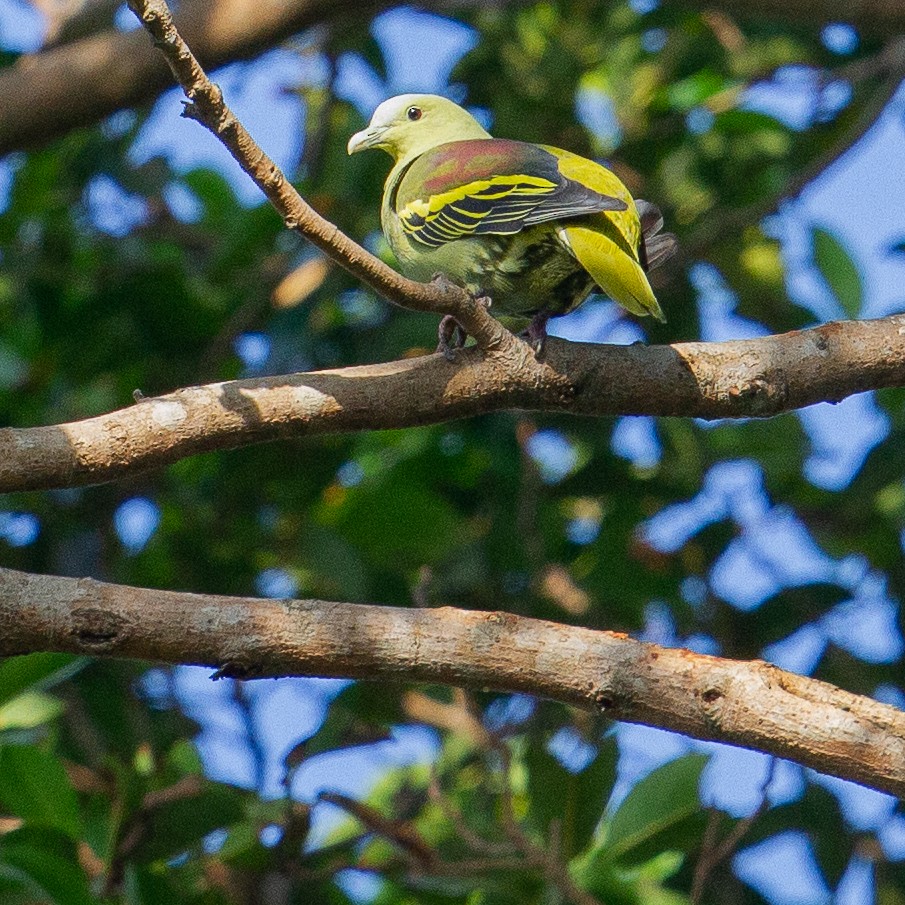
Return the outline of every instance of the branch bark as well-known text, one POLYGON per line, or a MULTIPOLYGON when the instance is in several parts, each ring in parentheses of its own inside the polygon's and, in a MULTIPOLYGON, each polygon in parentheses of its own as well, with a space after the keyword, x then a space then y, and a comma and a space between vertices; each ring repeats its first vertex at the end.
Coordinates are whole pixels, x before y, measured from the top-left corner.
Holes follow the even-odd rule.
POLYGON ((549 340, 543 364, 538 365, 528 347, 521 360, 470 347, 451 363, 439 355, 326 371, 218 383, 181 389, 101 416, 61 425, 0 429, 0 493, 104 483, 144 472, 202 452, 324 434, 417 426, 510 409, 598 416, 629 414, 715 418, 765 417, 822 401, 837 401, 859 391, 905 385, 905 314, 880 319, 831 323, 807 330, 737 342, 615 346, 549 340))
POLYGON ((192 113, 224 141, 241 165, 255 179, 287 222, 384 296, 407 307, 455 314, 478 339, 482 348, 465 352, 454 364, 436 356, 372 366, 188 388, 115 413, 68 425, 0 431, 0 491, 36 489, 102 482, 162 465, 198 452, 287 437, 330 432, 412 426, 508 408, 572 412, 585 415, 626 414, 688 415, 708 418, 763 416, 873 388, 905 385, 905 319, 901 315, 874 321, 839 323, 777 337, 723 344, 681 344, 663 347, 609 347, 551 342, 543 362, 462 292, 406 281, 314 212, 235 119, 176 30, 163 0, 132 0, 190 98, 192 113))
POLYGON ((0 656, 42 651, 66 651, 98 657, 130 658, 218 667, 217 675, 243 678, 293 675, 330 676, 402 682, 426 682, 527 693, 598 711, 616 719, 662 727, 702 739, 718 740, 766 752, 897 795, 905 797, 905 712, 813 679, 788 673, 762 661, 738 662, 636 641, 624 635, 568 626, 501 613, 472 612, 452 608, 412 609, 318 601, 280 601, 147 590, 80 579, 33 575, 4 569, 0 573, 0 656))
POLYGON ((165 0, 129 0, 129 6, 151 35, 189 101, 183 114, 201 123, 221 141, 239 165, 262 191, 282 218, 287 228, 298 232, 333 260, 390 302, 409 309, 453 316, 484 350, 519 363, 522 368, 540 373, 545 370, 508 331, 465 291, 444 279, 424 284, 407 279, 341 232, 337 226, 321 216, 310 206, 252 137, 226 104, 221 89, 212 82, 178 30, 165 0))

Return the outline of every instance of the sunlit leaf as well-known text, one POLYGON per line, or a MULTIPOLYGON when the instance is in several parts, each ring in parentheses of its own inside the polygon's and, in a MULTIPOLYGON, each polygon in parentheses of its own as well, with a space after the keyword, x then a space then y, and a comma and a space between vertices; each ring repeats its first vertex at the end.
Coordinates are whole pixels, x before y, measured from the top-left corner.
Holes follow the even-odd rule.
POLYGON ((612 816, 608 819, 603 850, 607 858, 615 862, 636 863, 646 860, 664 849, 676 848, 684 850, 697 842, 703 815, 698 793, 700 776, 708 757, 701 755, 689 755, 665 764, 637 783, 612 816))
POLYGON ((850 253, 843 243, 831 233, 818 227, 813 229, 813 243, 815 263, 826 281, 836 301, 849 317, 854 318, 858 316, 861 310, 863 301, 863 288, 861 274, 850 253))
POLYGON ((33 728, 54 719, 64 711, 64 703, 55 697, 38 692, 27 692, 12 699, 0 707, 0 730, 14 728, 33 728))

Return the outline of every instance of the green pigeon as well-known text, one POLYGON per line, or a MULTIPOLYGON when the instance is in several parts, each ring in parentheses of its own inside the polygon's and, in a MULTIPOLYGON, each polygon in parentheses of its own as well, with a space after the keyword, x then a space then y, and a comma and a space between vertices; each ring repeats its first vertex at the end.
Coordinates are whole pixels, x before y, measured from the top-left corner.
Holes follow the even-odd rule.
MULTIPOLYGON (((353 135, 348 144, 348 154, 375 147, 387 151, 395 161, 385 184, 381 212, 381 226, 405 276, 425 283, 440 274, 478 298, 491 299, 494 313, 532 318, 527 335, 537 352, 542 350, 548 319, 572 311, 597 287, 634 314, 665 319, 645 273, 668 259, 676 250, 675 236, 660 232, 664 219, 654 204, 634 199, 615 174, 600 164, 558 148, 492 137, 471 114, 443 96, 405 93, 378 105, 367 128, 353 135)), ((440 350, 448 355, 465 340, 464 331, 450 318, 445 317, 440 329, 440 350)))

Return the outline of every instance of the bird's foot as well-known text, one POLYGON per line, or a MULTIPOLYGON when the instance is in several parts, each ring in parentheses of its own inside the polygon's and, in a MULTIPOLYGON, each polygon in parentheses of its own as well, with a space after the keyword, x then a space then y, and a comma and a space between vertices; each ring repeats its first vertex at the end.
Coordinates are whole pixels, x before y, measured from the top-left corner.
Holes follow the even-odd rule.
POLYGON ((541 359, 543 356, 547 338, 547 333, 546 326, 551 314, 545 312, 538 312, 532 319, 527 329, 522 334, 535 353, 536 359, 541 359))
MULTIPOLYGON (((439 342, 436 351, 442 353, 448 361, 454 361, 457 352, 463 348, 468 335, 467 331, 453 315, 446 315, 441 320, 438 331, 439 342)), ((443 272, 436 272, 432 278, 430 283, 443 291, 453 290, 461 292, 463 288, 452 282, 443 272)), ((487 310, 491 307, 492 301, 490 297, 485 295, 473 295, 469 293, 476 304, 487 310)))
POLYGON ((449 362, 455 362, 457 352, 463 348, 467 335, 466 331, 452 315, 446 315, 441 319, 438 330, 438 345, 436 351, 442 353, 449 362))

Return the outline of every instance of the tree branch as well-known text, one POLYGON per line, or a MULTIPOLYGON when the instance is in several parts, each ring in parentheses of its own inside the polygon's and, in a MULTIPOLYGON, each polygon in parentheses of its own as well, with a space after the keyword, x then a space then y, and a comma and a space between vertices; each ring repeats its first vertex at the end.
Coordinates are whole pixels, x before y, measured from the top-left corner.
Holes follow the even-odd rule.
MULTIPOLYGON (((76 128, 97 122, 115 111, 150 101, 169 86, 167 71, 157 55, 137 34, 110 29, 80 40, 22 58, 18 64, 0 73, 0 155, 37 145, 76 128)), ((183 0, 179 23, 203 64, 212 68, 248 58, 318 22, 351 15, 364 16, 392 4, 387 0, 358 0, 353 5, 339 0, 183 0)), ((850 20, 869 33, 890 34, 905 28, 905 6, 896 0, 811 0, 795 4, 775 0, 669 0, 690 8, 723 8, 735 15, 770 15, 781 21, 828 22, 850 20)), ((472 6, 483 1, 421 0, 417 6, 442 11, 445 7, 472 6)))
POLYGON ((280 601, 147 590, 80 579, 33 575, 4 569, 0 573, 0 657, 39 651, 66 651, 98 657, 128 658, 219 667, 218 674, 244 678, 293 675, 330 676, 404 682, 427 682, 528 693, 604 713, 610 718, 653 725, 700 738, 727 742, 775 754, 826 773, 854 780, 901 797, 905 794, 905 712, 809 678, 788 673, 761 661, 739 662, 636 641, 624 635, 556 624, 503 613, 470 612, 447 607, 427 610, 316 601, 280 601))
POLYGON ((865 101, 849 126, 832 144, 802 167, 776 191, 743 208, 727 208, 715 210, 684 238, 679 252, 685 260, 692 260, 722 236, 738 234, 746 225, 757 223, 768 214, 775 210, 781 201, 797 199, 807 186, 821 175, 830 170, 856 145, 875 124, 900 86, 905 75, 905 36, 899 35, 887 41, 882 50, 869 60, 860 60, 840 69, 838 78, 854 82, 870 78, 879 80, 877 86, 865 101))
POLYGON ((720 9, 741 20, 772 20, 778 22, 818 25, 830 22, 847 22, 868 34, 881 35, 901 31, 905 22, 905 8, 899 0, 797 0, 793 3, 783 0, 720 0, 706 4, 693 0, 665 0, 668 6, 698 9, 702 6, 720 9))
POLYGON ((445 280, 428 284, 408 280, 348 237, 311 207, 254 140, 225 103, 221 90, 208 77, 175 25, 166 0, 129 0, 129 6, 152 36, 189 100, 183 114, 200 122, 222 142, 242 169, 251 177, 283 219, 287 228, 298 232, 337 263, 389 301, 405 308, 453 316, 483 348, 539 372, 543 369, 519 342, 468 293, 445 280))
POLYGON ((736 342, 616 346, 549 340, 541 366, 523 343, 527 365, 469 347, 451 364, 439 354, 359 367, 218 383, 181 389, 104 415, 61 425, 0 429, 0 493, 104 483, 148 471, 198 453, 282 439, 367 430, 410 427, 510 409, 598 416, 629 414, 715 418, 765 417, 822 401, 838 401, 852 393, 905 384, 905 314, 880 319, 831 323, 807 330, 736 342))
POLYGON ((623 413, 713 417, 762 416, 872 388, 905 385, 905 319, 899 316, 873 321, 830 324, 813 330, 745 342, 654 347, 608 347, 551 342, 543 363, 468 295, 450 284, 421 284, 405 279, 320 217, 303 199, 232 114, 177 31, 164 0, 131 0, 131 5, 155 39, 190 100, 189 112, 218 136, 271 201, 286 222, 380 294, 407 308, 453 314, 478 341, 480 349, 464 352, 455 364, 436 357, 365 367, 190 388, 139 403, 136 407, 74 424, 0 432, 0 491, 35 489, 100 482, 159 466, 197 452, 304 434, 411 426, 507 408, 597 415, 623 413))
MULTIPOLYGON (((141 32, 123 32, 111 29, 54 49, 21 58, 17 64, 0 73, 0 155, 39 144, 81 126, 92 124, 117 111, 152 99, 171 85, 167 67, 141 32)), ((254 56, 296 32, 336 16, 366 16, 381 6, 380 0, 358 0, 353 6, 340 0, 189 0, 183 3, 179 21, 206 65, 213 67, 254 56)))

